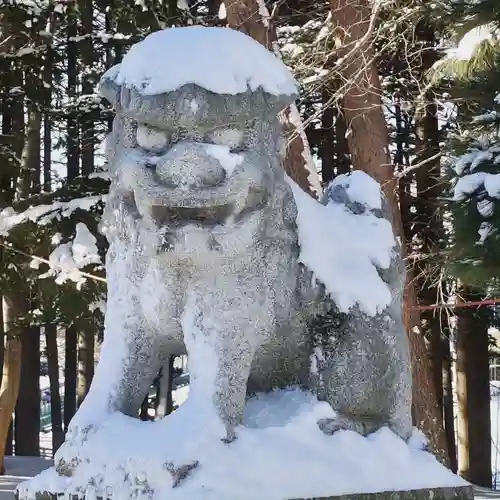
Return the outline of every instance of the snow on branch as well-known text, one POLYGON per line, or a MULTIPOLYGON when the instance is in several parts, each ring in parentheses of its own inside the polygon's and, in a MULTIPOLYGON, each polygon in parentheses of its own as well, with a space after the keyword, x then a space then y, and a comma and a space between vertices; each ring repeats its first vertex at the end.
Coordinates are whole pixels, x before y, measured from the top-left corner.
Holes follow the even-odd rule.
MULTIPOLYGON (((52 240, 57 245, 50 255, 48 262, 50 269, 39 278, 55 277, 56 284, 62 284, 69 280, 75 282, 79 291, 85 282, 88 274, 80 271, 88 265, 95 264, 102 265, 101 259, 97 245, 97 240, 85 224, 80 222, 76 226, 76 233, 74 239, 64 243, 60 243, 62 237, 57 233, 52 240)), ((99 277, 92 276, 94 279, 99 277)))
POLYGON ((66 202, 56 201, 51 204, 43 204, 29 207, 28 209, 18 213, 11 207, 9 207, 0 212, 0 236, 8 236, 10 231, 21 224, 29 221, 34 222, 41 226, 49 225, 54 219, 58 220, 69 217, 77 210, 81 210, 88 211, 105 201, 105 195, 99 195, 80 198, 76 198, 66 202))
MULTIPOLYGON (((50 266, 50 260, 34 255, 28 253, 18 249, 9 244, 7 244, 0 240, 0 245, 7 250, 31 259, 31 268, 37 268, 41 263, 46 264, 50 266)), ((83 270, 78 270, 78 272, 82 277, 90 279, 99 282, 106 283, 106 279, 100 276, 82 271, 83 270)))

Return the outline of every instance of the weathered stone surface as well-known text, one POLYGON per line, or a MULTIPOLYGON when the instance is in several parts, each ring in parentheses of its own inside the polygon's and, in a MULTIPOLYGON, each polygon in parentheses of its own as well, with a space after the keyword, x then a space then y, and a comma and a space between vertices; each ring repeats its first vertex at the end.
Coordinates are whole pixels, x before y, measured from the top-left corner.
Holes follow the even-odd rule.
MULTIPOLYGON (((424 489, 405 491, 395 491, 361 494, 352 494, 328 497, 321 497, 294 499, 286 499, 289 500, 473 500, 474 496, 473 490, 471 486, 464 486, 462 487, 434 488, 430 489, 424 489)), ((34 500, 58 500, 58 495, 50 493, 39 493, 34 500)), ((95 500, 103 500, 100 496, 95 500)), ((78 500, 76 495, 73 500, 78 500)), ((16 495, 16 500, 19 500, 17 494, 16 495)), ((260 497, 259 500, 265 500, 260 497)), ((234 500, 238 500, 236 497, 234 500)))
POLYGON ((465 486, 463 487, 423 489, 406 491, 395 491, 361 494, 351 494, 339 496, 326 497, 303 499, 299 500, 473 500, 474 496, 472 486, 465 486))

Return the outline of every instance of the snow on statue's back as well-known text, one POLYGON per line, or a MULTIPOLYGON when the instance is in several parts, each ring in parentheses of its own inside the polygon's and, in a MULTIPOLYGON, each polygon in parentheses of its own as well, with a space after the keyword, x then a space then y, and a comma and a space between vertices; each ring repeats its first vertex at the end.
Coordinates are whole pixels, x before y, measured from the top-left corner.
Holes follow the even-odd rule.
POLYGON ((307 197, 282 169, 282 136, 277 114, 295 99, 293 79, 284 64, 246 36, 225 28, 173 28, 152 35, 129 51, 121 64, 103 75, 100 91, 117 110, 108 149, 111 183, 102 229, 110 244, 106 262, 108 294, 104 340, 92 387, 70 425, 64 445, 56 452, 55 467, 19 487, 19 497, 33 499, 41 492, 103 498, 177 500, 281 500, 328 497, 342 494, 459 485, 463 484, 420 447, 422 442, 411 438, 411 379, 408 343, 402 322, 403 266, 379 186, 364 173, 338 177, 327 189, 322 203, 307 197), (139 409, 162 365, 170 356, 188 354, 190 384, 188 400, 171 415, 152 423, 137 420, 139 409))

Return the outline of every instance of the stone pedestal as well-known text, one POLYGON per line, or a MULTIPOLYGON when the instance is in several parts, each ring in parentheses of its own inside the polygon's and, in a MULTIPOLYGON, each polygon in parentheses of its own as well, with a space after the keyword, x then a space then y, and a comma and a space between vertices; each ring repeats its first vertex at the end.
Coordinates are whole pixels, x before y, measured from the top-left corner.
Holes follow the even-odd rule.
POLYGON ((462 486, 460 487, 450 487, 412 490, 406 491, 393 491, 373 493, 355 494, 349 494, 338 496, 304 499, 299 500, 474 500, 474 493, 471 486, 462 486))
MULTIPOLYGON (((393 491, 373 493, 353 494, 348 494, 339 496, 292 499, 288 500, 474 500, 474 494, 471 486, 462 486, 460 487, 451 487, 411 490, 407 491, 393 491)), ((34 500, 58 500, 60 497, 56 494, 44 492, 40 492, 36 496, 34 500)), ((20 499, 16 491, 16 500, 20 499)), ((79 500, 76 496, 71 500, 79 500)), ((99 497, 95 500, 105 500, 99 497)), ((197 500, 195 497, 190 500, 197 500)), ((238 500, 237 497, 232 500, 238 500)))

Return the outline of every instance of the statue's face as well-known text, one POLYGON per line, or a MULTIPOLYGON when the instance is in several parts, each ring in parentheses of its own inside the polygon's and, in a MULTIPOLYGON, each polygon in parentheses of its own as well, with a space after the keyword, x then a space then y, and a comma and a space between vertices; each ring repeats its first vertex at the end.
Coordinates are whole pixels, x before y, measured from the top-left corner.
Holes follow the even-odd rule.
POLYGON ((199 226, 215 226, 223 223, 236 222, 263 206, 273 182, 273 174, 267 151, 254 124, 233 124, 199 127, 162 129, 147 123, 147 117, 141 121, 122 115, 116 118, 114 132, 117 140, 111 167, 118 176, 120 184, 133 195, 139 213, 159 227, 167 226, 171 228, 193 224, 199 226))

